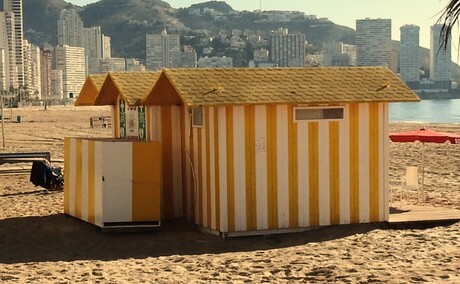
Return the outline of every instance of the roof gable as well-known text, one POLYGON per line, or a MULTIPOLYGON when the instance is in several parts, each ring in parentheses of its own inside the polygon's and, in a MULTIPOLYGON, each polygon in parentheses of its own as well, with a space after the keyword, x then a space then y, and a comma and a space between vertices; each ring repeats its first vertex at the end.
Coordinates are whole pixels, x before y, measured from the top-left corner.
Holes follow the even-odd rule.
POLYGON ((182 99, 177 92, 175 88, 167 77, 168 76, 163 71, 149 95, 145 100, 145 105, 179 105, 183 103, 182 99))
POLYGON ((159 72, 109 72, 105 81, 93 105, 114 105, 118 97, 121 96, 129 105, 142 104, 151 91, 161 73, 159 72))
POLYGON ((93 105, 95 101, 104 82, 107 75, 105 74, 91 74, 93 75, 88 75, 88 76, 83 86, 75 103, 76 106, 82 106, 93 105))

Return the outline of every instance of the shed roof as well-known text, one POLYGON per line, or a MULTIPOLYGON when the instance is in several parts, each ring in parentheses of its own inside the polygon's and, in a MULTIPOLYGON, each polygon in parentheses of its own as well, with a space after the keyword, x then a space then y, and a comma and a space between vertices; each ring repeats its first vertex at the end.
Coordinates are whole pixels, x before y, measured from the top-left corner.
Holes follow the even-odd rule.
POLYGON ((76 106, 78 106, 93 105, 100 90, 101 89, 107 74, 91 74, 93 75, 88 75, 88 76, 83 86, 75 103, 76 106))
POLYGON ((141 104, 149 94, 154 86, 161 73, 151 71, 153 72, 109 72, 99 93, 93 105, 114 105, 119 95, 130 105, 141 104))
MULTIPOLYGON (((321 104, 330 103, 373 102, 412 102, 420 100, 392 71, 385 67, 311 67, 309 68, 220 68, 164 69, 164 73, 171 83, 184 103, 189 106, 208 105, 262 104, 291 103, 321 104)), ((150 96, 162 95, 154 92, 150 96)))

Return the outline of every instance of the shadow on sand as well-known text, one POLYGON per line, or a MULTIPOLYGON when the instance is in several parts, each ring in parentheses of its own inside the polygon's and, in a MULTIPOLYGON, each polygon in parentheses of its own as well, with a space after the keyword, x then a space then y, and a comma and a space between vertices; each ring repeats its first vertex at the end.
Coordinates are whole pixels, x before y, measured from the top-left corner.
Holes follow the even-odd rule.
POLYGON ((0 263, 13 263, 55 261, 90 260, 108 260, 176 255, 202 254, 273 249, 300 245, 312 242, 317 242, 342 238, 355 234, 369 232, 375 229, 388 229, 391 227, 386 223, 380 223, 353 225, 328 226, 300 233, 283 234, 266 236, 239 237, 225 240, 218 236, 203 233, 194 225, 187 221, 177 220, 165 223, 162 227, 150 232, 134 233, 102 233, 100 228, 64 214, 56 214, 51 216, 11 218, 0 220, 0 263))

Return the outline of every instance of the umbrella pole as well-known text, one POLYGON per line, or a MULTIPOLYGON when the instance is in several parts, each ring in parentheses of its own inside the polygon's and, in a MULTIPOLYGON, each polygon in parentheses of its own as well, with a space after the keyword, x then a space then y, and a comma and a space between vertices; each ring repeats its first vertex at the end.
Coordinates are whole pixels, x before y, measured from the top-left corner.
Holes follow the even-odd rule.
MULTIPOLYGON (((423 202, 425 201, 424 198, 424 164, 425 148, 425 144, 423 141, 422 146, 422 165, 421 172, 422 176, 421 189, 421 195, 423 202)), ((419 198, 420 200, 420 196, 419 194, 419 198)))

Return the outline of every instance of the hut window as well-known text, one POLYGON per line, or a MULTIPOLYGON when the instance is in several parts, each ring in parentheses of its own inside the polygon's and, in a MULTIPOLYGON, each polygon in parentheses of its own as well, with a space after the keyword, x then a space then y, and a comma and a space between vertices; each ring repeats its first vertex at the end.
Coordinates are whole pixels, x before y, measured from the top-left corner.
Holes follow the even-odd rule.
POLYGON ((204 127, 204 117, 203 108, 201 107, 197 107, 192 109, 192 123, 193 127, 204 127))
POLYGON ((299 122, 304 121, 327 120, 334 120, 343 119, 344 112, 344 108, 342 107, 312 108, 304 108, 298 107, 300 108, 294 108, 294 121, 299 122))

